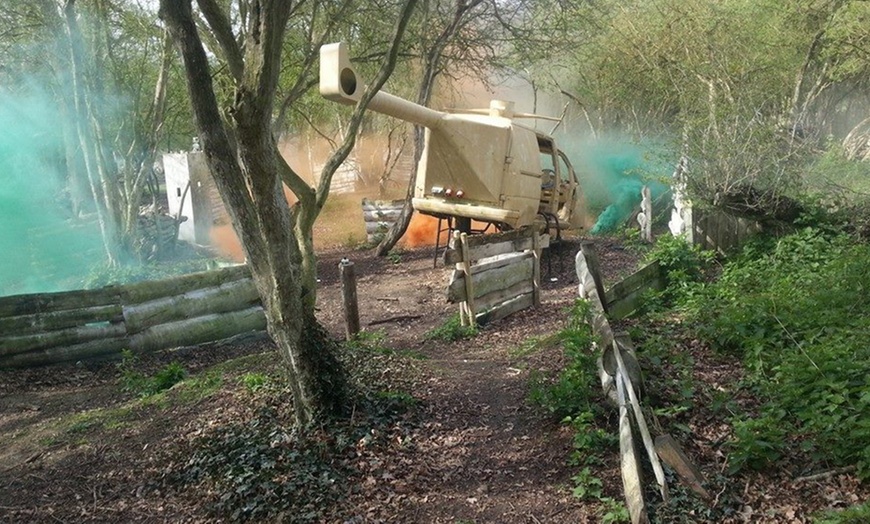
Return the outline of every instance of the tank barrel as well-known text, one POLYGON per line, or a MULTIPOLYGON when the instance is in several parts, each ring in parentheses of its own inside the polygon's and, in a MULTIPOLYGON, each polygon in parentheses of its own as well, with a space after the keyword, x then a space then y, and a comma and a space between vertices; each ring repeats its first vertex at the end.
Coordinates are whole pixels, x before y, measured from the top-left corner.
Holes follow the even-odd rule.
MULTIPOLYGON (((333 43, 321 47, 320 54, 320 89, 321 95, 330 100, 348 105, 357 104, 366 86, 357 75, 351 66, 347 53, 346 46, 342 43, 333 43)), ((430 128, 436 127, 446 113, 442 113, 382 91, 378 91, 367 106, 370 110, 430 128)))

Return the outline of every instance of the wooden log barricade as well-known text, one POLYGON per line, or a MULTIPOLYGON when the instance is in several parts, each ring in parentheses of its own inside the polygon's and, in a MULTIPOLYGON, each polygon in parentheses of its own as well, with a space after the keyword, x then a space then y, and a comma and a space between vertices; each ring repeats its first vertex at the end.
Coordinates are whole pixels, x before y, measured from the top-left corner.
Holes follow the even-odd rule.
POLYGON ((236 266, 216 271, 191 274, 158 281, 151 281, 122 286, 110 286, 101 289, 0 297, 0 367, 26 367, 117 356, 125 348, 140 353, 222 339, 247 331, 265 329, 265 319, 258 294, 247 266, 236 266))
POLYGON ((397 220, 404 206, 405 200, 378 200, 362 199, 362 208, 366 228, 367 240, 369 243, 379 240, 379 236, 382 237, 397 220))
POLYGON ((669 501, 668 488, 662 465, 662 461, 674 469, 687 485, 706 500, 711 499, 703 486, 703 478, 698 470, 686 456, 673 438, 668 435, 660 435, 654 440, 643 414, 640 402, 643 390, 641 371, 630 338, 625 334, 613 332, 607 314, 627 315, 637 307, 640 294, 650 288, 661 288, 662 284, 658 263, 650 264, 605 292, 602 300, 600 280, 595 263, 589 265, 589 260, 595 260, 594 248, 590 242, 577 254, 576 265, 580 297, 588 300, 590 315, 589 322, 597 339, 599 375, 603 391, 609 403, 618 409, 620 453, 624 495, 632 524, 650 522, 643 493, 639 448, 643 449, 648 458, 664 501, 669 501), (635 440, 638 434, 641 438, 642 447, 635 440))
POLYGON ((449 303, 460 303, 460 316, 463 325, 472 326, 497 320, 523 309, 541 304, 540 261, 542 249, 548 246, 549 235, 541 235, 529 227, 503 233, 484 235, 472 235, 456 232, 444 256, 446 264, 456 264, 448 285, 447 296, 449 303))

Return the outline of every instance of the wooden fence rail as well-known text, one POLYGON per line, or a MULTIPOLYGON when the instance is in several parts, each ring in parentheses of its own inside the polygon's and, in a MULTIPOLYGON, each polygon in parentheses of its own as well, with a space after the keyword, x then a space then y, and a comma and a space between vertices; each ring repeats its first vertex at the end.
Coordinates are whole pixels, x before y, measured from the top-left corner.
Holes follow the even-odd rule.
POLYGON ((206 342, 265 327, 265 319, 257 292, 246 266, 236 266, 225 269, 121 286, 109 286, 101 289, 0 297, 0 367, 24 367, 108 357, 119 354, 124 348, 137 352, 152 352, 168 347, 206 342))

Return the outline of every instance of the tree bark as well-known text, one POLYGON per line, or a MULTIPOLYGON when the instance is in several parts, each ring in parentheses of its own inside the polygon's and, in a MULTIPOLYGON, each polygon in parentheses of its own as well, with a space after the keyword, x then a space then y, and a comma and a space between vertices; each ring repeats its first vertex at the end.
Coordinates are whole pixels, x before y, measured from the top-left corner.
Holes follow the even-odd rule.
POLYGON ((339 414, 345 404, 344 374, 313 314, 313 303, 307 307, 302 295, 301 252, 294 236, 294 221, 283 193, 277 151, 271 131, 270 120, 280 63, 280 50, 290 6, 290 2, 262 1, 257 10, 252 10, 248 26, 254 29, 245 42, 244 69, 231 112, 238 149, 233 148, 223 123, 214 91, 208 61, 194 22, 190 0, 183 1, 161 0, 160 12, 182 55, 196 123, 208 164, 248 259, 253 278, 264 306, 268 330, 287 365, 296 422, 308 426, 320 413, 339 414))

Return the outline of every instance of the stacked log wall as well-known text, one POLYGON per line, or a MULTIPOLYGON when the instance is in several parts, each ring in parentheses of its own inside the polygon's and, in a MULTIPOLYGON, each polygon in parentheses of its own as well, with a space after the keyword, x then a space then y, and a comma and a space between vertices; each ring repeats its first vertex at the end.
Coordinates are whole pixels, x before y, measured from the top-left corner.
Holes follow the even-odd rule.
POLYGON ((125 348, 140 353, 157 351, 167 348, 217 340, 248 331, 265 329, 265 319, 257 292, 246 266, 236 266, 225 269, 121 286, 110 286, 99 289, 0 297, 0 368, 24 367, 118 357, 125 348))

